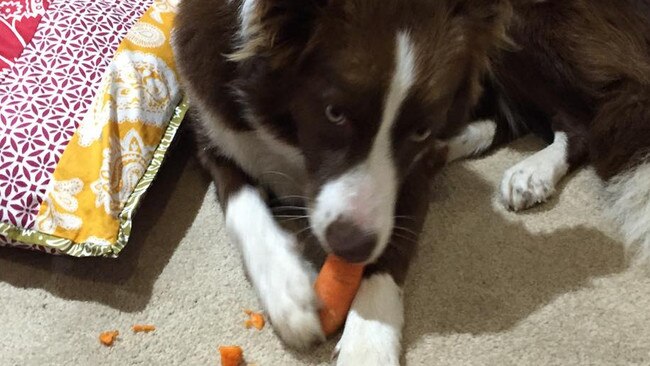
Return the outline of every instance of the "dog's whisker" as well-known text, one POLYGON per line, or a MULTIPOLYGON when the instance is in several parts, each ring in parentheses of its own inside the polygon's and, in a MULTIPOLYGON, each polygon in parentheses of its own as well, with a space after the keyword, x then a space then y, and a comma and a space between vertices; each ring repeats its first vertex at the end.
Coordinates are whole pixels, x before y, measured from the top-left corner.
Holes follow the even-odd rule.
POLYGON ((274 174, 278 176, 282 177, 288 180, 292 183, 297 187, 301 189, 302 189, 302 186, 298 183, 296 179, 292 177, 285 173, 278 171, 268 170, 270 171, 261 172, 260 177, 267 175, 271 175, 274 174))
POLYGON ((291 209, 301 210, 305 211, 308 209, 302 206, 273 206, 275 207, 271 207, 271 210, 291 209))
POLYGON ((398 238, 405 240, 414 244, 418 244, 418 241, 412 238, 402 235, 398 233, 393 232, 393 234, 392 235, 398 238))
POLYGON ((300 195, 287 195, 285 196, 277 197, 271 202, 279 202, 283 200, 297 198, 301 199, 307 202, 313 202, 313 199, 309 197, 300 195))
POLYGON ((297 216, 295 217, 279 217, 281 218, 276 217, 275 219, 281 222, 287 222, 294 221, 305 220, 308 218, 304 217, 297 216))
POLYGON ((295 233, 296 237, 300 237, 298 236, 302 234, 306 232, 312 233, 311 232, 313 228, 312 226, 308 224, 305 228, 302 229, 295 233))
POLYGON ((413 216, 397 215, 392 217, 395 219, 405 219, 415 221, 415 218, 413 216))
POLYGON ((278 221, 284 222, 288 222, 292 221, 303 220, 307 218, 308 217, 304 217, 298 216, 297 217, 287 218, 282 218, 278 221))
POLYGON ((393 229, 401 230, 404 232, 411 234, 415 237, 418 237, 419 235, 419 234, 412 230, 408 228, 400 226, 394 226, 393 229))
POLYGON ((393 237, 406 240, 412 243, 417 243, 418 241, 418 239, 405 235, 397 233, 393 233, 393 237))

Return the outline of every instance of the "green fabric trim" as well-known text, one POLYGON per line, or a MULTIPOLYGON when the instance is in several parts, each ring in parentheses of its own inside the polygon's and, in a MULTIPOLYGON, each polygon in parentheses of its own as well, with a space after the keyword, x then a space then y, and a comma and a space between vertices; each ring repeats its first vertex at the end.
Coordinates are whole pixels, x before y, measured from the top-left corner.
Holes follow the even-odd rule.
POLYGON ((146 170, 128 199, 118 217, 120 225, 116 243, 109 245, 91 242, 77 243, 71 240, 50 235, 29 229, 20 228, 4 222, 0 222, 0 235, 19 242, 19 245, 33 245, 49 251, 53 250, 60 253, 76 257, 91 257, 95 256, 116 257, 121 250, 127 245, 132 229, 132 218, 146 192, 155 178, 172 143, 188 109, 187 99, 183 99, 177 106, 161 140, 156 149, 146 170))

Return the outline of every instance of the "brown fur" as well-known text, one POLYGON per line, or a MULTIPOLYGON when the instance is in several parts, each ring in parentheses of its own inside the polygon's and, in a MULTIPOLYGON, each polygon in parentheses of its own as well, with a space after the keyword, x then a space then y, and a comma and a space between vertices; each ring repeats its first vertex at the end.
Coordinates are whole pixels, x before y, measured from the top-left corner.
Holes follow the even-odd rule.
POLYGON ((613 2, 605 0, 548 0, 541 2, 522 3, 515 7, 514 15, 510 22, 508 34, 518 48, 511 51, 503 51, 492 58, 493 81, 501 93, 511 102, 507 104, 519 119, 534 129, 543 131, 548 129, 566 131, 570 139, 569 159, 574 167, 589 159, 595 164, 600 175, 606 179, 617 174, 634 162, 639 152, 650 147, 650 99, 648 95, 650 78, 650 2, 629 0, 613 2))
MULTIPOLYGON (((187 84, 191 83, 202 106, 225 118, 234 129, 250 129, 251 119, 241 117, 252 113, 257 121, 274 132, 277 137, 290 144, 302 147, 307 155, 308 168, 320 182, 339 173, 365 157, 377 128, 385 90, 390 80, 394 60, 393 51, 396 29, 406 29, 423 52, 418 59, 418 84, 408 100, 397 125, 396 137, 402 139, 418 128, 429 127, 435 130, 430 139, 451 137, 469 118, 469 109, 478 99, 481 91, 479 77, 487 67, 487 55, 494 47, 505 43, 503 18, 509 13, 507 1, 468 0, 461 5, 456 1, 384 1, 381 6, 365 1, 306 1, 296 0, 262 1, 253 16, 253 25, 248 28, 248 38, 243 38, 237 27, 238 2, 191 0, 182 3, 175 37, 179 67, 187 84), (352 126, 336 133, 323 118, 323 98, 338 103, 351 114, 352 126), (491 3, 485 8, 476 5, 491 3)), ((415 154, 406 146, 399 151, 398 158, 407 167, 415 154)), ((402 179, 409 172, 403 170, 402 179)))

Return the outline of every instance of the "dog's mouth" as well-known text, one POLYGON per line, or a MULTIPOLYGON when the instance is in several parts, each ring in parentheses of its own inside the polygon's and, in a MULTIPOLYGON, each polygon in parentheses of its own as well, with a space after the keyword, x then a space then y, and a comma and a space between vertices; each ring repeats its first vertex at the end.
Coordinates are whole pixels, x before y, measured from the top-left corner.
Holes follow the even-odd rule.
POLYGON ((338 219, 331 223, 325 231, 324 240, 322 243, 330 252, 347 261, 353 263, 364 263, 372 259, 373 253, 378 244, 378 235, 372 231, 364 230, 357 225, 348 220, 338 219))
POLYGON ((376 183, 377 181, 361 170, 345 174, 324 184, 314 198, 309 209, 309 220, 312 231, 325 251, 336 255, 349 262, 358 263, 370 263, 376 260, 382 253, 386 247, 393 225, 394 197, 389 190, 387 195, 384 187, 376 183))

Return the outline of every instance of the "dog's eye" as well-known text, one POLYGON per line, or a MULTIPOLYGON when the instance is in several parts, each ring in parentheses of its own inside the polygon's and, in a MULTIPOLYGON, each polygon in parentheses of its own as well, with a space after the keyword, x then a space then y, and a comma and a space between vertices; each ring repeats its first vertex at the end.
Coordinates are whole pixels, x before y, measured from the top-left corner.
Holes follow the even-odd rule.
POLYGON ((427 128, 419 128, 410 136, 411 140, 417 142, 422 142, 426 140, 431 134, 431 129, 427 128))
POLYGON ((339 125, 346 123, 347 119, 344 113, 340 109, 335 106, 331 105, 328 105, 325 110, 325 114, 328 120, 333 123, 339 125))

